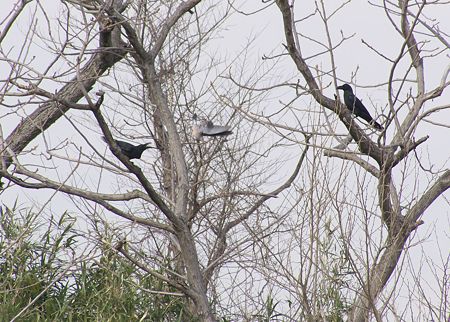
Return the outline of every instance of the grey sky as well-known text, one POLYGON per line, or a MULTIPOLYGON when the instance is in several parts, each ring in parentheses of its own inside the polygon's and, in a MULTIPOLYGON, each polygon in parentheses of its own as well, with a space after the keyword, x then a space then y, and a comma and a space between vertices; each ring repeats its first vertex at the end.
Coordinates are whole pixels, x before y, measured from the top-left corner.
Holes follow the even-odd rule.
MULTIPOLYGON (((359 86, 352 85, 356 93, 373 115, 387 114, 387 87, 379 84, 385 84, 389 76, 391 63, 375 54, 362 40, 389 58, 395 59, 402 44, 400 36, 392 27, 381 8, 376 8, 365 1, 351 1, 330 20, 329 26, 333 43, 338 43, 342 35, 351 38, 342 43, 334 52, 338 84, 352 81, 359 86)), ((260 12, 250 15, 235 13, 226 23, 222 32, 205 47, 205 57, 216 54, 227 62, 232 59, 246 47, 249 40, 253 39, 245 58, 249 76, 257 66, 262 65, 261 70, 273 61, 263 61, 261 57, 285 53, 285 40, 280 12, 274 4, 260 12)), ((440 256, 447 253, 450 243, 449 226, 449 193, 447 192, 426 212, 424 225, 420 227, 413 243, 427 237, 426 242, 410 251, 412 261, 421 262, 423 254, 436 257, 432 259, 441 262, 440 256), (443 253, 435 252, 437 239, 443 253)), ((450 135, 448 120, 450 120, 450 107, 430 118, 436 122, 443 122, 447 127, 438 126, 423 122, 415 133, 415 138, 430 135, 425 147, 417 150, 424 167, 432 165, 434 170, 449 168, 450 135)), ((314 41, 326 42, 324 27, 320 22, 319 17, 315 16, 298 25, 297 31, 313 40, 300 38, 301 49, 304 56, 313 56, 325 49, 314 41)), ((47 141, 39 138, 31 143, 30 148, 41 149, 46 141, 53 148, 66 138, 70 141, 87 147, 83 141, 67 120, 62 120, 53 126, 47 141)), ((303 81, 290 58, 285 55, 258 85, 267 85, 274 81, 303 81)), ((426 58, 426 84, 428 90, 440 83, 444 70, 450 63, 449 57, 450 53, 448 49, 435 57, 426 58)), ((44 205, 53 192, 37 192, 17 188, 2 194, 2 203, 12 203, 17 197, 23 203, 44 205)), ((19 51, 20 42, 29 30, 30 9, 20 16, 21 28, 14 28, 2 45, 3 51, 19 51)), ((450 32, 449 5, 439 5, 424 13, 429 17, 435 18, 448 42, 446 33, 450 32)), ((35 106, 11 115, 2 107, 0 118, 2 134, 5 138, 25 114, 29 114, 35 106)), ((32 48, 33 66, 45 66, 52 57, 44 55, 46 48, 39 48, 43 43, 36 43, 32 48)), ((69 114, 84 133, 94 136, 98 129, 91 130, 91 124, 82 120, 89 115, 76 111, 69 114)), ((296 1, 296 18, 300 19, 314 12, 314 1, 296 1)), ((279 100, 288 100, 294 93, 266 98, 268 103, 260 106, 260 110, 270 112, 279 108, 279 100)), ((312 66, 318 65, 322 70, 331 71, 330 57, 325 54, 309 59, 308 63, 312 66)), ((63 10, 51 1, 43 1, 52 25, 63 10)), ((237 7, 248 14, 264 6, 260 1, 239 1, 237 7)), ((49 205, 53 210, 61 211, 60 206, 77 208, 72 206, 70 198, 63 196, 56 196, 49 205)), ((332 97, 336 93, 330 73, 322 78, 326 96, 332 97)), ((423 176, 419 188, 405 185, 405 195, 415 190, 422 191, 426 189, 432 175, 423 176)), ((426 107, 450 104, 450 93, 448 89, 440 98, 427 103, 426 107)), ((96 181, 97 177, 90 169, 82 167, 85 178, 78 180, 96 181)), ((296 101, 293 105, 298 108, 312 104, 309 96, 296 101)), ((0 79, 6 79, 8 72, 8 65, 0 60, 0 79)), ((341 2, 327 0, 327 13, 332 13, 341 2)), ((434 49, 441 44, 436 41, 424 44, 423 51, 434 49)), ((98 139, 95 144, 100 151, 109 154, 105 144, 98 139)), ((339 121, 335 121, 337 132, 346 135, 346 130, 339 121)), ((296 126, 297 120, 287 117, 281 121, 290 126, 296 126)), ((6 13, 15 1, 3 0, 2 5, 6 13)), ((407 66, 400 63, 396 74, 399 79, 407 66)), ((43 160, 36 151, 35 162, 54 162, 43 160)), ((122 116, 111 115, 111 119, 120 122, 122 116)), ((402 96, 407 93, 413 84, 407 84, 402 96)), ((293 158, 297 150, 291 149, 287 154, 293 158)), ((38 25, 38 30, 45 32, 46 25, 38 25)), ((100 184, 102 188, 107 188, 110 182, 100 184)), ((237 61, 243 63, 244 57, 240 55, 237 61)), ((231 73, 239 68, 232 64, 231 73)), ((233 111, 225 110, 223 114, 228 115, 233 111)), ((329 147, 337 142, 329 140, 329 147)), ((396 173, 398 180, 404 173, 396 173)), ((57 86, 49 83, 49 89, 57 86)), ((375 184, 371 193, 376 193, 375 184)), ((408 78, 414 79, 414 72, 408 78)), ((389 129, 388 137, 393 133, 389 129)))

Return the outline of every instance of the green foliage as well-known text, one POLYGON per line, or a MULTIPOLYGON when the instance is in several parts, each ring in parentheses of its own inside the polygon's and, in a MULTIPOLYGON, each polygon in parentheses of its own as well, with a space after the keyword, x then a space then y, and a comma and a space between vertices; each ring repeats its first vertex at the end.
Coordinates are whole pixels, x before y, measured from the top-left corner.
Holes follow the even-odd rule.
POLYGON ((350 307, 344 292, 348 289, 349 279, 354 274, 344 246, 340 247, 339 241, 334 238, 333 230, 330 227, 330 223, 327 223, 327 233, 320 242, 320 249, 321 253, 320 262, 326 273, 322 278, 318 288, 318 293, 316 306, 326 320, 332 322, 343 322, 350 307))
POLYGON ((275 300, 270 293, 266 300, 266 307, 265 305, 266 311, 266 315, 263 319, 262 321, 267 322, 273 321, 278 317, 282 315, 278 313, 276 313, 276 308, 279 303, 278 300, 276 303, 275 300))
POLYGON ((15 204, 12 208, 0 207, 0 321, 8 321, 18 315, 20 321, 178 321, 191 321, 185 310, 186 298, 156 293, 160 291, 170 292, 174 291, 150 275, 138 276, 134 265, 120 257, 109 249, 96 249, 98 256, 94 258, 85 258, 81 255, 75 260, 77 246, 81 238, 74 228, 74 219, 64 212, 59 221, 50 220, 50 224, 45 227, 36 225, 36 214, 29 211, 19 210, 15 204))
POLYGON ((160 281, 149 275, 138 278, 135 274, 135 267, 115 254, 105 251, 99 261, 89 266, 83 264, 73 286, 68 301, 71 307, 68 311, 69 320, 80 321, 90 321, 94 320, 109 321, 130 321, 134 320, 153 321, 174 321, 183 316, 185 303, 183 298, 166 295, 150 294, 143 290, 162 291, 174 291, 166 288, 160 281))
POLYGON ((50 235, 50 227, 46 232, 39 234, 42 228, 36 225, 36 214, 18 209, 16 203, 12 208, 6 207, 0 207, 0 298, 0 315, 5 319, 9 320, 25 308, 30 307, 21 316, 21 320, 37 321, 42 316, 42 312, 53 311, 62 299, 61 295, 67 290, 67 286, 60 283, 56 277, 62 272, 62 263, 56 255, 63 247, 70 251, 73 244, 66 236, 71 226, 70 218, 67 214, 63 214, 60 221, 55 224, 57 233, 50 235), (63 245, 63 240, 67 242, 63 245))

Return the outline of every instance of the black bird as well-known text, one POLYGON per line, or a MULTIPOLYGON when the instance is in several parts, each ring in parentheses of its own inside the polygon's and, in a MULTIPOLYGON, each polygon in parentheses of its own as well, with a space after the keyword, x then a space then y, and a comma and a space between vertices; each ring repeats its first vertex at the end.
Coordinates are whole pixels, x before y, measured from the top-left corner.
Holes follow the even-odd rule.
POLYGON ((374 120, 366 108, 363 104, 353 93, 352 87, 348 84, 344 84, 336 88, 344 91, 344 100, 345 104, 350 111, 358 117, 360 117, 367 121, 371 125, 378 130, 383 130, 382 126, 374 120))
MULTIPOLYGON (((116 144, 118 145, 121 150, 121 152, 131 160, 132 159, 140 159, 142 155, 142 153, 147 149, 152 147, 148 145, 151 143, 149 143, 141 144, 136 146, 127 142, 122 141, 118 140, 115 140, 116 144)), ((107 142, 105 136, 101 138, 106 142, 107 142)))

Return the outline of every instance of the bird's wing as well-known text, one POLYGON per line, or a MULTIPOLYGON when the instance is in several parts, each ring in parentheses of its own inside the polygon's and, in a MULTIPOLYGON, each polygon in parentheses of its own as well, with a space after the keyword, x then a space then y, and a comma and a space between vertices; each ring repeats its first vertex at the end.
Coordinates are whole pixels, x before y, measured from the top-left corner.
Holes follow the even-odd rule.
POLYGON ((355 110, 356 106, 356 99, 357 99, 353 93, 349 91, 344 91, 344 100, 345 104, 349 110, 350 109, 353 112, 355 110))
POLYGON ((377 129, 382 131, 383 127, 380 124, 375 121, 370 114, 367 109, 359 99, 355 96, 354 106, 354 114, 357 116, 362 118, 377 129))
POLYGON ((354 94, 349 92, 345 92, 344 95, 344 99, 347 106, 355 115, 363 118, 364 119, 370 118, 371 120, 371 117, 368 111, 363 104, 354 94))
POLYGON ((355 98, 355 114, 360 117, 361 117, 367 121, 367 122, 371 122, 373 119, 372 117, 366 108, 360 100, 356 97, 355 98))
POLYGON ((208 136, 215 136, 226 135, 231 134, 230 127, 228 126, 213 125, 212 122, 211 124, 207 124, 207 125, 200 128, 201 131, 203 135, 208 136))
POLYGON ((124 154, 128 154, 133 152, 135 148, 135 146, 127 142, 122 141, 118 140, 116 140, 117 145, 118 145, 124 154))
POLYGON ((349 108, 352 113, 358 117, 360 117, 367 121, 367 122, 372 125, 377 129, 382 131, 383 127, 373 119, 367 109, 361 101, 350 91, 345 91, 344 89, 344 97, 345 105, 349 108))

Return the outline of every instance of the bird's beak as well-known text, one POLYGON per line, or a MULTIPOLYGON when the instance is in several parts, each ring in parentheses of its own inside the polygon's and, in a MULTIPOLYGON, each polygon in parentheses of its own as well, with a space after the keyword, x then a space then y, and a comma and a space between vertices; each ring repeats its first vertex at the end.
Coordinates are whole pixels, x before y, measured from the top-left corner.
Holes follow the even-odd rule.
POLYGON ((341 85, 342 86, 338 86, 337 89, 339 89, 343 90, 343 86, 341 85))

